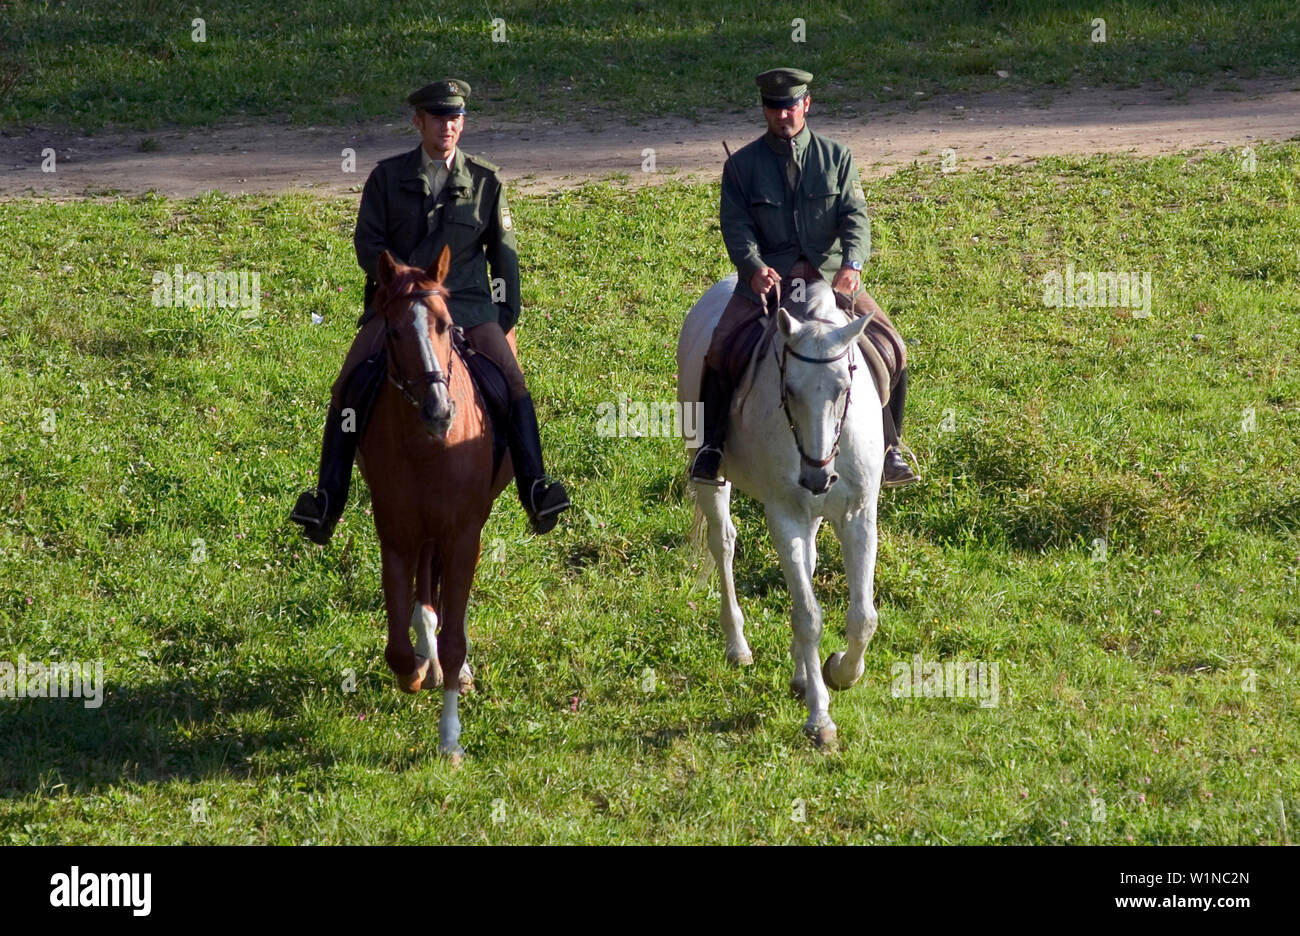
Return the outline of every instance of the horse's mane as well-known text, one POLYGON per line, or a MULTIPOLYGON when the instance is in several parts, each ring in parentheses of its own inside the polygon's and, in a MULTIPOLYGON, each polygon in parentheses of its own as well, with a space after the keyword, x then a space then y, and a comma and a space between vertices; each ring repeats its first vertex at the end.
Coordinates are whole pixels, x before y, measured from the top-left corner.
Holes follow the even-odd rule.
POLYGON ((784 296, 782 298, 782 305, 793 318, 802 322, 819 322, 836 328, 847 323, 848 318, 837 306, 834 293, 829 283, 821 279, 815 279, 806 283, 803 302, 795 302, 784 296))
MULTIPOLYGON (((848 316, 836 305, 835 294, 829 282, 822 279, 814 279, 806 283, 803 301, 796 302, 783 295, 781 305, 794 319, 807 323, 815 322, 828 328, 840 327, 848 322, 848 316)), ((763 334, 752 353, 750 365, 746 367, 737 388, 737 396, 743 406, 753 386, 759 363, 766 355, 766 351, 777 339, 778 330, 775 316, 770 316, 763 334)))

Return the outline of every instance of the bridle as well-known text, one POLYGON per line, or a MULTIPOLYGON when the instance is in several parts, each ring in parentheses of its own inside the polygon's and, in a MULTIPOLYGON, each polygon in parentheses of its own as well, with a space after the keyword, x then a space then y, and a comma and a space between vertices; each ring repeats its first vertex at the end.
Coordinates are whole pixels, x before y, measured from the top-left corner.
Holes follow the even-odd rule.
MULTIPOLYGON (((422 400, 411 390, 410 381, 404 376, 395 374, 396 369, 392 363, 396 358, 390 352, 389 357, 388 378, 410 404, 418 409, 422 406, 422 400)), ((415 382, 423 386, 426 392, 428 387, 436 383, 441 383, 447 386, 450 392, 450 380, 455 357, 454 353, 449 356, 446 374, 425 370, 415 382)), ((439 286, 432 289, 417 290, 404 294, 401 298, 413 300, 424 300, 431 296, 447 297, 447 291, 439 286)), ((385 344, 397 340, 397 335, 385 317, 385 344)))
MULTIPOLYGON (((856 368, 851 353, 856 342, 850 342, 839 354, 825 358, 808 357, 793 350, 783 336, 781 355, 777 359, 780 381, 781 403, 799 455, 803 463, 815 468, 823 468, 835 458, 839 451, 840 440, 851 401, 852 378, 856 368), (814 364, 831 364, 845 357, 849 355, 849 370, 850 384, 843 392, 844 404, 837 426, 831 452, 826 458, 818 460, 811 457, 804 450, 790 407, 785 377, 787 356, 792 356, 805 363, 814 364)), ((772 351, 775 357, 775 345, 772 351)))

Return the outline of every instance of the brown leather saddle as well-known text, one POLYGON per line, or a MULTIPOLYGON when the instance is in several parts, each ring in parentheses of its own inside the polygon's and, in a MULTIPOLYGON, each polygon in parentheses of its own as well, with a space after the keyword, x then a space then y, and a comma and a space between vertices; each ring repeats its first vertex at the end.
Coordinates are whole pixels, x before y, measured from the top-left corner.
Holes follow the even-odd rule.
MULTIPOLYGON (((905 342, 885 313, 881 310, 872 316, 858 344, 876 383, 882 407, 888 404, 891 389, 901 372, 907 365, 907 355, 905 342)), ((740 386, 756 357, 767 352, 775 325, 775 317, 761 312, 737 328, 727 350, 724 365, 734 386, 740 386)), ((836 292, 836 300, 841 310, 850 316, 854 315, 851 297, 836 292)))
MULTIPOLYGON (((865 329, 859 344, 875 379, 882 407, 888 404, 891 390, 903 369, 907 367, 907 354, 905 342, 883 309, 878 309, 872 316, 865 329)), ((837 305, 850 316, 854 315, 851 297, 836 292, 837 305)))

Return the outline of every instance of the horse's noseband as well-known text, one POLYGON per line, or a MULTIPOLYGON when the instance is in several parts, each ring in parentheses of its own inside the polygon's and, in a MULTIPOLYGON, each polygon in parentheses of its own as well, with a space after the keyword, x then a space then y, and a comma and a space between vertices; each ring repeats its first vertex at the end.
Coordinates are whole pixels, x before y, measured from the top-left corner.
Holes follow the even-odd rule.
MULTIPOLYGON (((419 408, 423 402, 412 392, 408 378, 394 374, 395 367, 389 366, 388 371, 388 378, 412 406, 419 408)), ((415 381, 427 388, 436 383, 442 383, 450 389, 450 380, 455 357, 454 353, 449 356, 446 374, 426 371, 415 381)), ((447 296, 446 291, 440 287, 435 289, 417 290, 404 294, 402 298, 413 300, 423 300, 433 296, 447 296)), ((385 321, 386 341, 396 340, 397 334, 385 321)))

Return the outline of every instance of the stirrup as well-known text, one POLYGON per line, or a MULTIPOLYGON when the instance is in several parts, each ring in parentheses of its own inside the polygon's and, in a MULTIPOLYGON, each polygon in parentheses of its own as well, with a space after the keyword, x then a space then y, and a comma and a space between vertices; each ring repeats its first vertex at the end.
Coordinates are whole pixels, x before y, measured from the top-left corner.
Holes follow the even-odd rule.
MULTIPOLYGON (((902 446, 890 446, 886 451, 886 461, 891 453, 896 453, 906 469, 907 474, 889 481, 882 477, 881 489, 891 489, 910 485, 921 481, 920 477, 907 458, 903 454, 902 446)), ((908 453, 914 455, 909 448, 908 453)))
POLYGON ((535 534, 549 533, 558 523, 558 514, 571 507, 567 492, 561 483, 551 480, 547 475, 533 481, 530 487, 528 500, 531 508, 526 511, 535 534), (540 495, 542 502, 539 508, 539 485, 541 486, 540 495))
POLYGON ((689 478, 692 482, 702 484, 721 487, 726 485, 727 481, 720 473, 722 453, 720 446, 706 444, 700 447, 692 461, 689 478), (711 474, 701 474, 698 470, 700 458, 707 452, 717 453, 719 463, 717 469, 711 474))
POLYGON ((312 491, 304 491, 299 497, 289 517, 292 522, 299 523, 303 528, 302 533, 305 538, 318 545, 326 545, 331 537, 336 523, 328 522, 328 493, 317 487, 312 491), (325 508, 321 508, 321 500, 324 500, 325 508))
POLYGON ((327 511, 321 508, 320 501, 323 499, 327 509, 328 505, 328 493, 318 487, 309 491, 305 491, 300 494, 290 515, 290 519, 296 522, 317 524, 324 517, 327 511), (314 514, 304 510, 305 504, 309 504, 318 512, 314 514))

